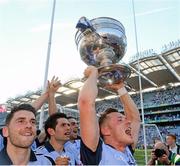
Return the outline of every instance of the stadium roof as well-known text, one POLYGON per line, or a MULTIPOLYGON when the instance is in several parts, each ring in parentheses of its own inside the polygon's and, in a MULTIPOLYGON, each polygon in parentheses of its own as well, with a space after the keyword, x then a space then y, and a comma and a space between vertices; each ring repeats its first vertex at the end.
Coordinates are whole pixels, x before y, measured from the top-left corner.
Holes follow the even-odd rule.
POLYGON ((138 75, 138 65, 141 65, 140 66, 140 73, 142 77, 142 85, 143 89, 153 87, 159 87, 165 85, 169 83, 175 83, 180 82, 180 47, 178 47, 168 51, 157 54, 153 52, 150 56, 147 56, 143 57, 139 60, 139 64, 137 59, 128 64, 132 71, 132 73, 130 77, 127 81, 132 87, 134 89, 137 91, 139 90, 138 75))
MULTIPOLYGON (((132 73, 130 77, 126 80, 128 85, 131 87, 131 92, 139 92, 138 62, 140 66, 140 72, 142 84, 142 89, 152 88, 156 89, 162 86, 172 85, 173 84, 180 83, 180 39, 176 43, 172 42, 170 44, 163 46, 164 50, 159 54, 156 53, 151 49, 138 54, 140 56, 132 56, 131 60, 128 65, 131 69, 132 73)), ((83 83, 80 79, 76 79, 70 81, 59 88, 56 94, 56 99, 57 103, 65 107, 76 108, 77 104, 78 93, 83 84, 83 83)), ((13 99, 9 99, 7 102, 7 109, 15 105, 26 102, 32 102, 39 97, 42 92, 40 89, 39 91, 33 92, 27 94, 13 99)), ((116 94, 114 92, 104 89, 100 87, 99 90, 97 101, 105 99, 115 98, 116 94)))

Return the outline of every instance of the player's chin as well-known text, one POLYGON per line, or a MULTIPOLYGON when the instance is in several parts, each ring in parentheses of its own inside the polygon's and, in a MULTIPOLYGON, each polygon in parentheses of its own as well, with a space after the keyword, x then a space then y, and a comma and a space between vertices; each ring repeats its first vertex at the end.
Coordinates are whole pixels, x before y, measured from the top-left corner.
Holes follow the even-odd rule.
POLYGON ((33 136, 22 136, 21 138, 21 142, 25 142, 23 143, 28 142, 26 143, 30 142, 30 143, 34 141, 35 140, 35 136, 31 135, 33 136))
POLYGON ((66 140, 68 140, 66 141, 70 140, 70 136, 66 136, 65 139, 66 140))
POLYGON ((77 137, 78 135, 78 133, 73 133, 73 137, 77 137))
POLYGON ((134 143, 134 141, 132 137, 130 136, 126 136, 126 141, 127 145, 130 145, 134 143))
POLYGON ((21 145, 18 146, 24 148, 29 148, 33 143, 33 141, 31 141, 25 140, 27 141, 22 141, 21 145))
POLYGON ((129 145, 130 145, 134 143, 134 140, 132 139, 130 140, 129 141, 129 145))

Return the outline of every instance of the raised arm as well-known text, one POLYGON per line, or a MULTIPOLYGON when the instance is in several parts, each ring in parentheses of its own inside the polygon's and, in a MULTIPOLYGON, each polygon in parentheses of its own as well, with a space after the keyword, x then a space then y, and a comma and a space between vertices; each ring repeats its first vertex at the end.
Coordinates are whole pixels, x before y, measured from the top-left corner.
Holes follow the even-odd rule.
POLYGON ((44 91, 46 92, 42 93, 40 97, 35 100, 32 104, 32 105, 35 109, 36 111, 40 109, 45 102, 46 102, 49 96, 48 91, 44 91))
POLYGON ((53 115, 52 114, 57 112, 57 108, 56 103, 55 94, 61 85, 60 81, 57 79, 59 78, 54 76, 51 81, 50 83, 48 80, 48 90, 49 96, 48 100, 49 108, 49 115, 53 115))
POLYGON ((83 142, 87 147, 93 151, 96 151, 99 139, 99 127, 97 118, 96 114, 95 105, 95 100, 97 96, 98 92, 97 83, 98 72, 96 68, 92 66, 90 66, 85 70, 84 74, 87 79, 84 84, 79 94, 78 101, 78 106, 80 113, 80 127, 81 137, 83 141, 83 142))
POLYGON ((55 94, 58 89, 59 88, 61 84, 57 77, 54 76, 51 81, 50 83, 48 80, 48 85, 46 90, 43 94, 42 92, 42 95, 33 102, 32 105, 36 110, 39 110, 46 101, 48 100, 48 101, 51 106, 50 105, 51 109, 50 111, 49 109, 49 114, 52 114, 54 109, 54 112, 56 108, 57 109, 53 102, 54 102, 55 98, 55 94))
POLYGON ((132 144, 132 148, 135 149, 138 139, 139 132, 140 128, 140 123, 141 121, 139 112, 137 107, 132 99, 126 90, 124 86, 124 83, 119 83, 121 84, 115 84, 108 87, 109 88, 110 88, 117 91, 120 96, 120 100, 123 106, 125 115, 126 115, 126 117, 130 122, 131 120, 131 126, 132 130, 130 131, 133 133, 131 133, 134 139, 134 143, 132 144))

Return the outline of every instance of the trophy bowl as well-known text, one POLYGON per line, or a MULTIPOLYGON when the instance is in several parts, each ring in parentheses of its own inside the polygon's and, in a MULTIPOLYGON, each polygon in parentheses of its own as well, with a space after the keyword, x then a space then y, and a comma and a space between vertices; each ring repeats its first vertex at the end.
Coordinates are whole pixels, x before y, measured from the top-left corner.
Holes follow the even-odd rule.
POLYGON ((102 86, 119 83, 119 82, 123 81, 130 76, 131 71, 126 65, 117 64, 123 57, 125 55, 127 43, 125 34, 125 30, 122 24, 118 21, 112 18, 106 17, 100 17, 90 20, 85 17, 81 17, 76 25, 77 31, 75 35, 75 41, 82 60, 88 65, 92 65, 98 67, 98 72, 99 74, 98 79, 98 83, 102 86))

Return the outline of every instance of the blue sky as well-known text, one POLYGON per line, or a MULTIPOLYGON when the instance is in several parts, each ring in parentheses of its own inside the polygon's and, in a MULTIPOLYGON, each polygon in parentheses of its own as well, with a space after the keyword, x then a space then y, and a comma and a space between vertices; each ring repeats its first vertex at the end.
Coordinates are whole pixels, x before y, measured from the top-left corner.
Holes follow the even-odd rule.
MULTIPOLYGON (((24 94, 28 91, 36 90, 43 85, 48 42, 51 15, 53 0, 0 0, 0 52, 1 56, 0 65, 0 75, 1 79, 0 94, 0 103, 4 102, 9 98, 24 94)), ((136 53, 133 18, 132 11, 132 0, 56 0, 56 7, 50 61, 48 78, 50 79, 53 75, 57 76, 64 82, 72 78, 81 77, 86 66, 81 60, 74 41, 74 36, 76 31, 75 26, 78 20, 81 16, 85 16, 90 19, 103 16, 114 18, 122 22, 126 30, 127 42, 128 43, 126 55, 125 55, 123 60, 127 62, 130 56, 136 53)), ((160 52, 163 45, 180 38, 180 0, 134 0, 136 16, 139 51, 141 51, 152 48, 158 52, 160 52)))

